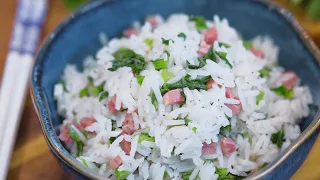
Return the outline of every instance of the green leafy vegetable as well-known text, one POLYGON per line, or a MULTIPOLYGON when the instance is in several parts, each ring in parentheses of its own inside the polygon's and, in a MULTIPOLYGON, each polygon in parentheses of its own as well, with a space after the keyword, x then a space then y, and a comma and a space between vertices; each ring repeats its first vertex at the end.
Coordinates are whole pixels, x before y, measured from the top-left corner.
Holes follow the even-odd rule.
POLYGON ((149 48, 153 48, 153 46, 154 40, 150 38, 146 38, 145 40, 144 38, 144 42, 149 48))
POLYGON ((242 132, 242 137, 245 138, 249 136, 249 133, 247 132, 243 133, 242 132))
POLYGON ((164 44, 168 46, 170 42, 170 40, 173 42, 175 42, 173 40, 169 39, 167 40, 163 38, 161 38, 162 40, 162 44, 164 44))
POLYGON ((109 144, 111 144, 115 141, 116 137, 110 137, 109 140, 109 144))
POLYGON ((77 148, 77 156, 80 156, 81 152, 82 154, 84 144, 83 143, 80 139, 79 135, 77 133, 73 128, 73 127, 70 126, 72 125, 68 125, 69 130, 69 134, 72 139, 76 142, 77 148))
POLYGON ((211 46, 206 55, 203 57, 198 58, 199 63, 198 67, 197 65, 190 65, 189 63, 188 68, 191 69, 198 69, 204 67, 206 64, 206 60, 209 59, 216 62, 216 57, 215 53, 213 49, 213 46, 211 46))
POLYGON ((283 143, 285 140, 285 135, 284 130, 281 130, 277 131, 278 132, 272 134, 270 139, 273 144, 277 145, 278 148, 281 148, 283 143))
POLYGON ((195 127, 193 127, 192 130, 195 134, 197 130, 197 128, 195 127))
POLYGON ((145 133, 141 133, 139 136, 138 143, 141 143, 143 141, 155 142, 155 137, 151 137, 149 134, 145 133))
POLYGON ((61 84, 63 88, 64 91, 68 92, 68 90, 67 90, 65 81, 61 80, 57 83, 60 84, 61 84))
POLYGON ((181 32, 176 36, 183 38, 185 41, 186 37, 185 33, 181 32))
POLYGON ((118 128, 117 125, 116 121, 114 120, 112 120, 112 131, 113 131, 118 128))
POLYGON ((174 74, 168 71, 166 70, 168 69, 163 69, 161 73, 161 77, 163 78, 164 82, 166 82, 173 77, 174 77, 174 74))
POLYGON ((144 77, 145 76, 137 75, 136 78, 139 85, 141 85, 143 83, 144 77))
POLYGON ((264 96, 264 92, 263 91, 259 91, 261 92, 256 96, 256 105, 259 105, 260 101, 262 100, 264 96))
POLYGON ((222 126, 220 129, 219 135, 220 134, 224 136, 229 136, 230 133, 232 129, 231 124, 228 125, 224 127, 222 126))
POLYGON ((108 98, 109 94, 107 91, 103 91, 100 95, 99 97, 99 101, 101 101, 107 98, 108 98))
POLYGON ((219 176, 219 179, 221 175, 223 178, 223 176, 227 176, 228 174, 228 169, 226 168, 220 168, 216 167, 216 174, 220 175, 219 176))
POLYGON ((167 83, 163 84, 163 85, 160 90, 162 94, 164 94, 169 91, 175 89, 181 89, 187 87, 191 90, 197 89, 200 90, 207 90, 207 88, 206 84, 211 78, 211 76, 205 76, 201 78, 197 79, 193 79, 193 80, 190 79, 190 75, 186 75, 186 76, 181 78, 181 79, 176 82, 171 84, 167 83))
POLYGON ((227 168, 216 168, 216 173, 219 175, 218 180, 235 180, 242 179, 245 177, 238 176, 230 173, 227 168))
POLYGON ((89 1, 87 0, 64 0, 64 3, 67 8, 71 10, 77 9, 79 7, 89 1))
POLYGON ((215 52, 220 59, 224 61, 225 61, 225 62, 230 68, 234 68, 233 67, 227 59, 227 57, 226 59, 227 53, 223 52, 216 52, 218 51, 215 52))
POLYGON ((244 40, 243 45, 246 49, 249 49, 253 47, 253 45, 251 41, 245 41, 244 40))
POLYGON ((167 171, 165 171, 163 176, 163 180, 165 180, 168 176, 168 175, 167 171))
POLYGON ((89 96, 89 92, 87 87, 84 87, 84 88, 80 90, 79 95, 80 98, 87 96, 89 96))
POLYGON ((200 32, 209 28, 207 27, 206 23, 206 19, 205 21, 204 17, 200 16, 193 16, 195 17, 191 17, 190 16, 189 21, 195 22, 195 26, 197 30, 198 31, 200 32))
POLYGON ((121 171, 117 168, 115 172, 116 178, 118 180, 124 180, 132 173, 130 171, 126 171, 126 170, 121 171))
POLYGON ((151 101, 154 106, 157 111, 158 109, 158 103, 155 95, 153 91, 151 94, 151 101))
POLYGON ((230 48, 232 46, 226 43, 220 42, 218 44, 220 47, 223 46, 227 48, 230 48))
POLYGON ((84 166, 88 167, 88 165, 85 159, 81 158, 79 158, 84 166))
POLYGON ((281 87, 270 89, 277 94, 277 95, 285 97, 287 99, 292 99, 294 95, 294 91, 292 90, 287 89, 283 84, 282 86, 279 86, 281 87))
POLYGON ((167 61, 163 59, 158 59, 154 61, 152 61, 152 62, 156 70, 160 70, 166 68, 167 68, 168 64, 168 61, 167 61))
POLYGON ((264 164, 258 167, 258 170, 261 170, 268 165, 268 163, 264 163, 264 164))
POLYGON ((112 55, 116 58, 112 62, 112 67, 107 70, 114 71, 116 71, 118 68, 126 66, 127 67, 131 67, 133 72, 137 73, 138 74, 146 68, 146 63, 144 57, 138 54, 137 54, 132 50, 125 48, 121 48, 112 55))
POLYGON ((272 70, 268 67, 265 67, 259 71, 260 75, 260 77, 264 77, 262 78, 267 77, 268 77, 271 71, 272 70))
MULTIPOLYGON (((191 175, 193 171, 191 170, 192 171, 183 172, 179 173, 181 174, 181 178, 184 180, 189 180, 189 178, 191 175)), ((195 178, 194 180, 200 180, 199 173, 195 178)))

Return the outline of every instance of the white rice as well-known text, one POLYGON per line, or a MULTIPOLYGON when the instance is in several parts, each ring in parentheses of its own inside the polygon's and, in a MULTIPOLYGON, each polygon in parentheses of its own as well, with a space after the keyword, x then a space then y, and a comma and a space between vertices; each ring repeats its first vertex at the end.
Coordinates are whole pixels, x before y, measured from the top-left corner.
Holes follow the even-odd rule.
POLYGON ((207 26, 216 28, 218 35, 217 40, 212 45, 214 50, 227 53, 227 59, 234 68, 230 68, 222 59, 216 57, 218 61, 206 60, 206 65, 199 69, 189 69, 187 64, 198 65, 200 56, 197 52, 200 43, 204 36, 196 30, 195 23, 188 20, 188 16, 183 14, 174 14, 164 21, 161 16, 155 16, 159 25, 153 29, 150 23, 140 24, 136 22, 134 27, 139 29, 140 33, 129 37, 116 38, 108 40, 107 36, 99 34, 103 46, 97 53, 95 57, 89 57, 84 62, 84 72, 78 71, 74 65, 68 65, 65 69, 62 79, 66 85, 59 83, 54 87, 54 96, 57 102, 58 113, 65 118, 64 124, 74 123, 70 126, 75 131, 84 146, 82 152, 78 153, 76 142, 68 146, 79 162, 107 177, 116 178, 114 170, 110 170, 109 161, 118 156, 122 158, 122 164, 117 170, 130 172, 126 179, 184 179, 182 173, 189 172, 188 179, 217 179, 220 175, 216 168, 226 168, 231 175, 247 176, 249 171, 255 170, 260 166, 270 162, 294 140, 300 135, 300 127, 296 124, 309 114, 309 109, 308 105, 312 103, 312 97, 308 88, 300 85, 298 80, 293 89, 293 99, 287 99, 276 94, 272 89, 281 86, 280 77, 285 71, 282 67, 276 66, 278 58, 279 49, 270 38, 260 36, 252 40, 253 48, 260 51, 265 55, 261 60, 243 46, 243 41, 234 28, 230 27, 227 20, 214 16, 213 20, 206 22, 207 26), (208 75, 216 82, 210 90, 190 89, 185 86, 182 90, 186 101, 181 105, 165 105, 163 95, 160 90, 165 82, 161 75, 163 70, 156 71, 152 61, 159 58, 165 59, 168 63, 167 71, 174 76, 165 83, 174 83, 188 74, 192 80, 208 75), (145 78, 140 86, 135 75, 130 67, 121 67, 114 71, 108 71, 112 67, 113 55, 120 48, 127 48, 144 57, 147 64, 145 69, 139 74, 145 78), (108 98, 99 102, 99 97, 92 96, 80 97, 78 92, 89 84, 88 76, 93 78, 93 87, 102 84, 103 91, 110 93, 108 98), (236 144, 236 152, 226 155, 223 150, 220 140, 224 135, 232 139, 236 144), (133 125, 136 132, 131 135, 126 134, 122 135, 122 127, 125 122, 126 113, 132 113, 133 125), (285 140, 280 148, 270 140, 272 134, 284 129, 285 140), (203 143, 212 143, 216 143, 215 153, 207 155, 202 154, 203 143), (85 117, 92 117, 97 121, 82 129, 75 125, 85 117), (110 99, 116 95, 115 109, 123 112, 113 113, 108 110, 110 99), (231 109, 225 104, 234 105, 242 104, 240 115, 234 115, 231 109), (131 142, 131 149, 129 154, 124 153, 121 141, 131 142), (226 98, 226 88, 232 88, 239 98, 226 98), (261 77, 259 71, 268 66, 272 70, 267 78, 261 77), (146 140, 140 141, 141 132, 154 138, 154 142, 146 140), (227 135, 221 134, 221 128, 231 125, 232 131, 227 135), (147 37, 153 40, 153 47, 148 47, 144 42, 147 37), (263 91, 264 95, 260 102, 256 104, 256 98, 263 91), (153 105, 151 95, 153 91, 156 100, 157 108, 153 105), (170 39, 168 46, 163 44, 161 38, 170 39), (186 35, 185 40, 177 36, 181 31, 186 35), (218 42, 228 43, 231 47, 220 46, 218 42), (89 133, 87 137, 83 132, 89 133), (110 138, 115 140, 111 143, 110 138))

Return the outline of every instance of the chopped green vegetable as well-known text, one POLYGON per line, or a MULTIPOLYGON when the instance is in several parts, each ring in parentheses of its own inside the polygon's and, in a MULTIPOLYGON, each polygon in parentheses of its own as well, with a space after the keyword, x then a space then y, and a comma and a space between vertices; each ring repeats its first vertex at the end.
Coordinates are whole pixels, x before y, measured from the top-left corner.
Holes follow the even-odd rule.
POLYGON ((202 89, 203 90, 207 90, 207 88, 206 84, 211 78, 211 76, 205 76, 201 78, 197 79, 193 79, 193 80, 190 79, 190 75, 186 75, 186 76, 181 78, 181 79, 176 82, 171 84, 167 83, 163 84, 163 85, 160 90, 162 94, 164 94, 169 91, 175 89, 182 89, 186 87, 187 87, 191 90, 198 89, 198 90, 202 89))
POLYGON ((178 34, 178 37, 180 37, 184 39, 185 41, 186 37, 185 33, 181 32, 178 34))
MULTIPOLYGON (((191 175, 193 171, 192 169, 191 171, 183 172, 179 173, 181 174, 181 178, 184 180, 189 180, 189 178, 191 175)), ((195 178, 194 180, 200 180, 199 173, 198 174, 195 178)))
POLYGON ((229 136, 230 133, 232 129, 231 124, 228 125, 224 127, 222 126, 220 129, 219 135, 220 134, 224 136, 229 136))
POLYGON ((261 92, 256 96, 256 105, 259 105, 260 101, 262 100, 264 96, 264 92, 263 91, 259 91, 261 92))
POLYGON ((195 134, 197 130, 197 128, 195 127, 193 127, 192 130, 195 134))
POLYGON ((157 111, 158 109, 158 102, 154 93, 153 91, 151 94, 151 101, 154 106, 157 111))
POLYGON ((251 41, 245 41, 244 40, 243 45, 246 49, 249 49, 253 47, 253 45, 251 41))
POLYGON ((119 68, 127 66, 132 68, 132 71, 138 74, 146 68, 146 63, 144 57, 138 54, 137 54, 132 50, 125 48, 120 48, 120 49, 113 54, 113 55, 115 58, 116 59, 112 61, 112 67, 107 70, 114 71, 115 71, 119 68))
POLYGON ((173 40, 169 39, 167 40, 163 38, 161 38, 162 40, 162 44, 164 44, 168 46, 170 42, 170 40, 173 42, 175 42, 173 40))
POLYGON ((318 0, 309 0, 309 1, 306 7, 307 13, 311 18, 315 19, 320 18, 320 1, 318 0))
POLYGON ((227 168, 216 168, 216 173, 219 175, 218 180, 235 180, 242 179, 245 177, 238 176, 230 173, 227 168))
POLYGON ((228 174, 228 169, 226 168, 220 168, 216 167, 216 174, 220 175, 219 176, 219 179, 221 175, 223 178, 223 176, 227 176, 228 174))
POLYGON ((71 10, 77 9, 79 7, 89 1, 87 0, 64 0, 64 3, 67 8, 71 10))
POLYGON ((112 120, 112 131, 113 131, 118 128, 117 125, 116 121, 114 120, 112 120))
POLYGON ((145 133, 141 133, 139 136, 138 143, 141 143, 143 141, 155 142, 155 137, 151 137, 149 134, 145 133))
POLYGON ((206 60, 208 59, 212 60, 216 62, 216 56, 214 50, 213 51, 213 46, 211 46, 206 55, 203 57, 198 58, 199 63, 198 67, 197 65, 190 65, 189 63, 188 68, 191 69, 198 69, 204 67, 206 64, 206 60))
POLYGON ((279 86, 281 87, 270 89, 273 91, 278 95, 281 96, 285 97, 287 99, 292 99, 294 95, 294 91, 292 90, 287 89, 283 84, 282 86, 279 86))
POLYGON ((262 78, 267 77, 268 77, 271 71, 271 69, 267 67, 265 67, 259 71, 260 75, 260 77, 264 77, 262 78))
POLYGON ((57 83, 60 84, 61 84, 63 88, 64 91, 68 92, 68 90, 67 90, 65 81, 61 80, 57 83))
POLYGON ((136 78, 139 85, 141 85, 143 83, 144 77, 145 76, 137 75, 136 78))
POLYGON ((165 171, 163 176, 163 180, 167 180, 165 179, 169 176, 168 175, 167 171, 165 171))
POLYGON ((226 43, 220 42, 218 44, 220 47, 223 46, 227 48, 230 48, 232 46, 226 43))
POLYGON ((96 97, 99 96, 100 93, 104 91, 104 82, 99 85, 95 87, 93 85, 89 84, 88 89, 89 94, 96 97))
POLYGON ((132 173, 129 171, 123 170, 121 171, 117 168, 115 171, 116 179, 119 180, 124 180, 132 173))
POLYGON ((109 94, 107 91, 103 91, 100 95, 99 97, 99 101, 101 101, 107 98, 108 98, 109 94))
POLYGON ((258 170, 261 170, 268 165, 268 163, 264 163, 264 164, 258 167, 258 170))
POLYGON ((153 48, 153 46, 154 40, 150 38, 146 38, 145 40, 144 38, 144 42, 149 48, 153 48))
POLYGON ((109 140, 109 144, 111 144, 115 141, 116 137, 110 137, 109 140))
POLYGON ((79 135, 77 133, 73 128, 71 125, 68 125, 69 130, 69 134, 72 139, 76 142, 77 148, 77 156, 80 156, 81 152, 82 154, 84 144, 83 143, 80 139, 79 135))
POLYGON ((227 59, 227 57, 226 59, 227 53, 223 52, 216 52, 218 51, 215 52, 218 57, 222 60, 225 61, 225 62, 230 68, 234 68, 233 67, 227 59))
POLYGON ((168 64, 168 61, 167 61, 163 59, 158 59, 154 61, 152 61, 152 62, 156 70, 160 70, 166 68, 167 68, 168 64))
POLYGON ((284 130, 281 130, 277 131, 278 132, 272 134, 270 139, 273 144, 277 145, 278 148, 281 148, 283 143, 285 140, 285 135, 284 130))
POLYGON ((164 82, 166 82, 173 77, 174 77, 174 74, 168 71, 166 70, 168 69, 163 69, 161 73, 161 77, 163 78, 164 82))
POLYGON ((89 76, 87 77, 89 84, 93 84, 94 80, 91 76, 89 76))
POLYGON ((242 137, 245 138, 249 136, 249 133, 247 132, 243 133, 242 132, 242 137))
POLYGON ((79 158, 84 166, 88 167, 88 165, 85 159, 81 158, 79 158))
POLYGON ((84 130, 81 130, 81 132, 87 139, 88 137, 88 132, 84 130))
POLYGON ((195 22, 195 26, 197 30, 198 31, 200 32, 204 30, 208 29, 206 22, 207 21, 203 18, 205 17, 199 16, 193 16, 195 17, 191 17, 190 16, 189 21, 195 22))
POLYGON ((80 98, 87 96, 89 96, 89 92, 87 87, 84 87, 84 88, 80 90, 79 95, 80 98))

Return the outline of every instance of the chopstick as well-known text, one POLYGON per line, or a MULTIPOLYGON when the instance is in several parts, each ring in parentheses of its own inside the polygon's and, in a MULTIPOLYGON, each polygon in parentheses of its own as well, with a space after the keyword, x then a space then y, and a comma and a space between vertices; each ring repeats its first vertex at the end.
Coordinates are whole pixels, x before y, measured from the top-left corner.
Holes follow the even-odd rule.
POLYGON ((38 44, 41 27, 44 21, 47 9, 47 0, 19 0, 19 4, 16 13, 15 23, 10 46, 10 51, 7 58, 4 75, 3 76, 2 86, 0 90, 0 166, 0 179, 6 179, 6 177, 12 150, 14 145, 16 133, 18 128, 19 122, 26 96, 26 89, 33 63, 33 56, 38 44))

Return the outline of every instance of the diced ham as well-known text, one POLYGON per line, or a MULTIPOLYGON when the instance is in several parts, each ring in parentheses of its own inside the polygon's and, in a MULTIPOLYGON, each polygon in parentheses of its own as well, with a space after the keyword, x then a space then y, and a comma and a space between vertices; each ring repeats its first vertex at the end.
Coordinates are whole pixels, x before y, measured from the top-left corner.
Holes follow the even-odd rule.
POLYGON ((114 158, 109 161, 109 167, 114 170, 120 166, 121 166, 123 162, 120 156, 118 156, 114 158))
POLYGON ((206 83, 207 89, 211 89, 213 85, 214 83, 215 85, 215 81, 212 79, 211 79, 206 83))
POLYGON ((95 122, 96 122, 95 118, 91 117, 85 117, 80 120, 80 124, 82 128, 86 128, 86 127, 91 125, 95 122))
POLYGON ((214 154, 216 151, 216 145, 218 145, 214 142, 210 142, 212 143, 208 144, 205 142, 201 144, 203 145, 202 148, 202 155, 207 155, 214 154))
POLYGON ((253 48, 249 48, 250 51, 257 57, 263 59, 264 57, 264 53, 261 51, 253 48))
MULTIPOLYGON (((112 96, 108 103, 108 108, 109 112, 113 113, 114 114, 119 112, 120 111, 116 109, 116 97, 114 94, 113 98, 112 96)), ((121 110, 121 105, 120 108, 121 110)))
POLYGON ((130 37, 132 35, 138 35, 139 33, 140 32, 136 29, 134 28, 130 28, 126 30, 123 32, 123 33, 125 37, 130 37))
POLYGON ((151 16, 147 17, 146 21, 148 22, 153 26, 151 27, 156 27, 158 24, 158 18, 155 16, 151 16))
POLYGON ((65 124, 64 124, 60 126, 59 129, 59 134, 60 132, 59 136, 58 136, 61 141, 67 144, 72 144, 74 140, 70 137, 69 130, 68 126, 65 124))
POLYGON ((211 28, 203 32, 205 42, 210 45, 211 45, 215 42, 213 41, 216 41, 218 37, 218 33, 216 28, 215 27, 211 27, 211 28))
POLYGON ((129 155, 131 150, 131 142, 129 142, 124 139, 120 142, 120 146, 121 145, 123 151, 127 154, 125 155, 129 155))
POLYGON ((202 56, 205 56, 209 50, 211 46, 204 41, 201 41, 200 46, 197 52, 199 54, 202 56))
POLYGON ((224 137, 222 138, 221 138, 220 142, 221 148, 223 153, 227 155, 232 153, 236 151, 236 146, 235 142, 230 138, 224 137))
POLYGON ((131 113, 130 113, 126 114, 126 115, 125 119, 122 124, 122 129, 126 135, 127 134, 130 135, 134 133, 135 132, 134 125, 134 121, 131 113))
POLYGON ((286 88, 290 90, 295 86, 296 82, 296 81, 298 78, 298 77, 295 73, 291 71, 288 71, 284 73, 280 76, 280 81, 284 84, 286 88))
POLYGON ((185 101, 185 97, 182 94, 180 89, 174 89, 169 91, 163 95, 163 100, 165 105, 169 105, 178 104, 185 101))
MULTIPOLYGON (((237 115, 241 112, 242 106, 241 102, 238 104, 225 104, 228 108, 232 110, 233 115, 237 115)), ((226 90, 226 97, 229 98, 239 100, 239 97, 232 92, 232 89, 227 87, 226 90)))

